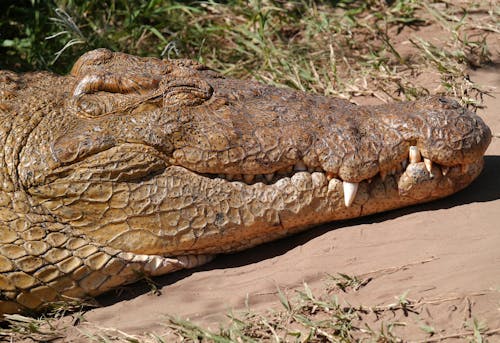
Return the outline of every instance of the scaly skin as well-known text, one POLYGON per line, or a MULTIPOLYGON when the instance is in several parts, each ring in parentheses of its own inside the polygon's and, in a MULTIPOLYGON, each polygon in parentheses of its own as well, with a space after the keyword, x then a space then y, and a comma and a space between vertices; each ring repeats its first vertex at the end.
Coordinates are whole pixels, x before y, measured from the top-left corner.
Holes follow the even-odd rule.
POLYGON ((185 60, 171 61, 135 57, 101 49, 84 54, 67 77, 45 73, 14 74, 3 70, 0 77, 0 314, 42 309, 52 302, 86 299, 146 275, 158 275, 207 262, 214 254, 240 250, 293 233, 324 222, 361 216, 444 197, 468 185, 481 171, 483 154, 490 141, 491 132, 481 119, 447 98, 431 97, 412 102, 360 108, 345 101, 267 86, 253 82, 228 79, 194 62, 185 60), (409 149, 418 150, 409 161, 409 149))

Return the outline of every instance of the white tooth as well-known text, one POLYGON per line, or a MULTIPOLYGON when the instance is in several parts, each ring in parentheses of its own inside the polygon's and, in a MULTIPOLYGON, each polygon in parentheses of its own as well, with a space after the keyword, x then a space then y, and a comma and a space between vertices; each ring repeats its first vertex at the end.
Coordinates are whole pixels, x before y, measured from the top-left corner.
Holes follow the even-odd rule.
POLYGON ((409 157, 410 163, 417 163, 421 161, 421 155, 417 146, 410 146, 409 151, 409 157))
POLYGON ((153 273, 158 270, 161 266, 162 262, 160 257, 159 256, 155 256, 144 266, 144 270, 148 272, 153 273))
POLYGON ((294 169, 296 171, 307 171, 307 168, 303 161, 299 161, 295 164, 294 169))
POLYGON ((272 182, 273 179, 275 174, 273 173, 268 173, 270 174, 265 174, 264 176, 268 183, 269 181, 269 183, 272 182))
POLYGON ((424 158, 424 162, 425 166, 429 173, 431 173, 432 169, 432 161, 426 158, 424 158))
POLYGON ((248 174, 244 174, 243 177, 244 181, 249 184, 250 183, 252 183, 255 177, 255 175, 248 174))
POLYGON ((441 167, 442 175, 445 176, 446 176, 449 171, 449 167, 443 166, 441 167))
POLYGON ((163 264, 164 261, 165 260, 158 256, 152 261, 152 265, 155 271, 161 268, 163 264))
POLYGON ((346 207, 350 207, 355 199, 359 184, 360 183, 353 183, 344 181, 343 184, 344 197, 345 205, 346 207))

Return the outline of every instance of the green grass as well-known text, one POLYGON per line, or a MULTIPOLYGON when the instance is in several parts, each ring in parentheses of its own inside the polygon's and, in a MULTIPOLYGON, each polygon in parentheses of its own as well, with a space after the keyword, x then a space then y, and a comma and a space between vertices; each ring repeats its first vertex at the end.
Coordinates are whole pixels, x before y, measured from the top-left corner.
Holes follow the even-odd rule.
POLYGON ((383 0, 293 1, 186 1, 180 2, 157 0, 76 1, 72 0, 45 1, 31 0, 2 5, 0 48, 0 67, 17 71, 44 69, 65 73, 83 52, 100 47, 136 54, 169 58, 183 57, 195 59, 225 74, 240 78, 254 78, 266 83, 352 99, 358 96, 376 97, 383 101, 413 99, 434 91, 418 80, 422 74, 430 71, 440 74, 442 87, 436 92, 458 97, 466 104, 479 105, 483 90, 466 79, 466 69, 483 65, 489 61, 489 48, 486 43, 486 36, 500 32, 500 26, 496 19, 500 12, 499 7, 485 1, 482 5, 454 5, 449 1, 411 0, 383 0), (440 43, 414 38, 410 48, 401 46, 397 36, 437 23, 450 38, 440 43), (485 12, 480 21, 467 13, 481 10, 485 12))

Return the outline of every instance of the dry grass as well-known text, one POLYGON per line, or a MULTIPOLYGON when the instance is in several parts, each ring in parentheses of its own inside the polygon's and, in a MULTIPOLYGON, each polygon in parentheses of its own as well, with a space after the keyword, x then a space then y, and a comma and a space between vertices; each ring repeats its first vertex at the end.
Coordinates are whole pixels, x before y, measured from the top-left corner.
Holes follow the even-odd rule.
POLYGON ((489 328, 485 322, 480 321, 471 314, 470 318, 465 319, 461 331, 450 333, 449 327, 440 328, 427 324, 429 312, 426 306, 444 303, 470 302, 470 298, 483 296, 496 291, 458 296, 446 296, 434 299, 410 299, 408 292, 394 297, 394 302, 386 305, 376 306, 351 305, 341 298, 343 293, 355 292, 366 285, 371 279, 364 279, 360 276, 350 276, 343 274, 327 278, 328 291, 318 296, 314 294, 306 283, 290 297, 278 288, 277 295, 281 308, 262 313, 254 312, 248 309, 239 314, 232 313, 227 315, 228 320, 216 330, 207 329, 188 320, 171 316, 163 317, 164 329, 158 332, 141 335, 132 335, 117 329, 99 327, 94 324, 86 325, 84 315, 81 311, 65 317, 66 313, 62 312, 55 316, 45 317, 37 319, 18 315, 6 315, 8 328, 0 330, 0 341, 11 342, 58 342, 67 341, 68 337, 79 342, 130 342, 134 343, 147 342, 155 343, 170 342, 278 342, 406 342, 401 330, 418 320, 422 340, 417 342, 441 342, 450 339, 459 339, 465 342, 487 342, 500 334, 500 328, 489 328))

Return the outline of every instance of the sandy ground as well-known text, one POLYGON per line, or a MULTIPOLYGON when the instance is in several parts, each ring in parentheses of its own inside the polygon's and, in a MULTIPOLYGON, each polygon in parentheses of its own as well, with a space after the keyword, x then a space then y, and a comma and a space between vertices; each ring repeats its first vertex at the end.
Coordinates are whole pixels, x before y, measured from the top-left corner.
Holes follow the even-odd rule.
MULTIPOLYGON (((323 292, 328 274, 342 273, 372 277, 372 281, 359 290, 339 295, 341 299, 366 306, 385 305, 395 302, 394 297, 408 291, 408 298, 425 303, 417 314, 410 314, 407 318, 401 312, 379 320, 401 321, 408 325, 395 331, 410 339, 422 340, 429 336, 418 327, 422 324, 431 325, 443 336, 466 331, 464 324, 475 318, 486 323, 490 330, 500 329, 500 137, 500 64, 470 72, 472 80, 495 89, 490 97, 485 98, 486 109, 478 111, 496 135, 486 153, 484 170, 480 177, 467 189, 446 199, 431 203, 354 220, 324 225, 298 235, 236 254, 220 256, 213 262, 198 269, 179 272, 156 279, 162 295, 152 295, 147 285, 139 283, 128 288, 119 295, 107 295, 99 299, 103 306, 86 313, 87 327, 115 328, 133 334, 165 331, 165 314, 183 317, 215 329, 228 312, 242 310, 247 302, 252 310, 260 311, 280 307, 276 289, 280 287, 293 297, 293 289, 300 289, 306 281, 315 292, 323 292)), ((500 333, 489 337, 489 342, 500 342, 500 333)))

